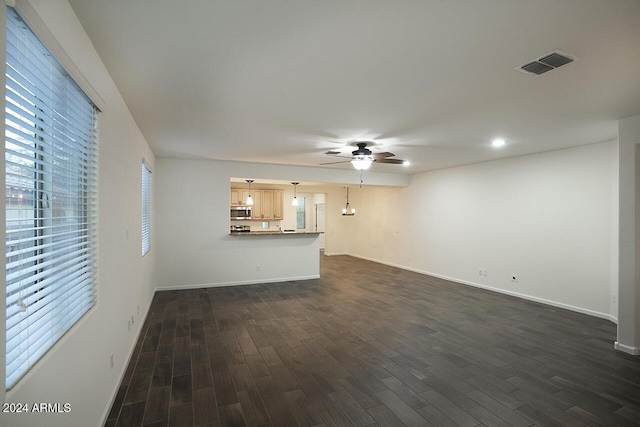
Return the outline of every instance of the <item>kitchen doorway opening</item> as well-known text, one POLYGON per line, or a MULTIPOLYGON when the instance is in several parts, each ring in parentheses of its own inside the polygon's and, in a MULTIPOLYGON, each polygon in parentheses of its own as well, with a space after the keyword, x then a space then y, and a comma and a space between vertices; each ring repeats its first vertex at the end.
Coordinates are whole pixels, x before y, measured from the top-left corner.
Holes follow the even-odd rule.
POLYGON ((314 231, 319 232, 320 246, 320 250, 324 252, 325 246, 325 206, 326 195, 323 193, 318 193, 313 195, 314 217, 314 231))
POLYGON ((326 193, 298 193, 298 205, 296 208, 296 229, 311 232, 319 232, 320 251, 324 251, 325 247, 325 211, 326 193))

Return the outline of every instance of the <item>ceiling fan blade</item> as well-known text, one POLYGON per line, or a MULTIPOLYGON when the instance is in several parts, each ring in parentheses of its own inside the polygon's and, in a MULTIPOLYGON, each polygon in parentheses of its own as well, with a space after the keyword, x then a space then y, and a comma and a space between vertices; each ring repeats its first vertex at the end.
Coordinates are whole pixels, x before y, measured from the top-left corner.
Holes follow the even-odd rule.
POLYGON ((387 158, 390 157, 394 157, 395 155, 395 154, 388 152, 385 152, 381 153, 373 153, 372 156, 377 159, 387 158))
POLYGON ((332 164, 347 163, 351 161, 349 160, 345 161, 330 162, 326 163, 320 163, 320 165, 328 165, 332 164))
POLYGON ((334 151, 329 151, 324 153, 325 154, 332 157, 337 157, 351 159, 352 157, 353 156, 349 156, 341 155, 342 153, 334 151))
POLYGON ((405 162, 405 160, 395 159, 383 158, 382 159, 378 159, 374 160, 378 163, 399 164, 404 164, 405 162))

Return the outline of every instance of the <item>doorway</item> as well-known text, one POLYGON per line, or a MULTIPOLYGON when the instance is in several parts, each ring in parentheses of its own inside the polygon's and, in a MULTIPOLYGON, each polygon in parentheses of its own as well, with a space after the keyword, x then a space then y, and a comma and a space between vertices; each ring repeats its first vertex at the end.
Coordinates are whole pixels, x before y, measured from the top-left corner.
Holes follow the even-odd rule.
POLYGON ((318 193, 313 195, 314 209, 314 231, 319 232, 320 244, 320 250, 324 252, 325 246, 325 194, 321 193, 318 193))

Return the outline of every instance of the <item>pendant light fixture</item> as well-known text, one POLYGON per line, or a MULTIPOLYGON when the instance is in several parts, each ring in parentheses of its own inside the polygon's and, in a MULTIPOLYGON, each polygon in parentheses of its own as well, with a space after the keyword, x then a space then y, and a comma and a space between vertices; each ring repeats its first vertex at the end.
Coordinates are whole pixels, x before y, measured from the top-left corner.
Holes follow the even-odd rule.
POLYGON ((350 207, 349 198, 349 188, 345 186, 346 190, 346 203, 345 208, 342 209, 342 215, 345 216, 354 216, 356 211, 355 210, 355 209, 350 207))
POLYGON ((297 191, 297 184, 298 186, 299 182, 292 182, 292 184, 294 187, 294 197, 293 197, 291 205, 294 206, 298 206, 297 191))
POLYGON ((246 205, 251 206, 255 204, 251 195, 251 185, 254 181, 255 180, 247 179, 246 182, 249 183, 249 194, 246 200, 246 205))

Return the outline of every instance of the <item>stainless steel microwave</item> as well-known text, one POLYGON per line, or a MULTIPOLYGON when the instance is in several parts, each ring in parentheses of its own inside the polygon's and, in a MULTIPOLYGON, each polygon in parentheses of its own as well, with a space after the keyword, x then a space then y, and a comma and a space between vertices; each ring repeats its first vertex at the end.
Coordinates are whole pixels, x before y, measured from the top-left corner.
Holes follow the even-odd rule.
POLYGON ((251 207, 249 206, 239 206, 237 207, 231 207, 230 210, 230 219, 233 220, 250 220, 252 219, 251 214, 252 214, 251 207))

